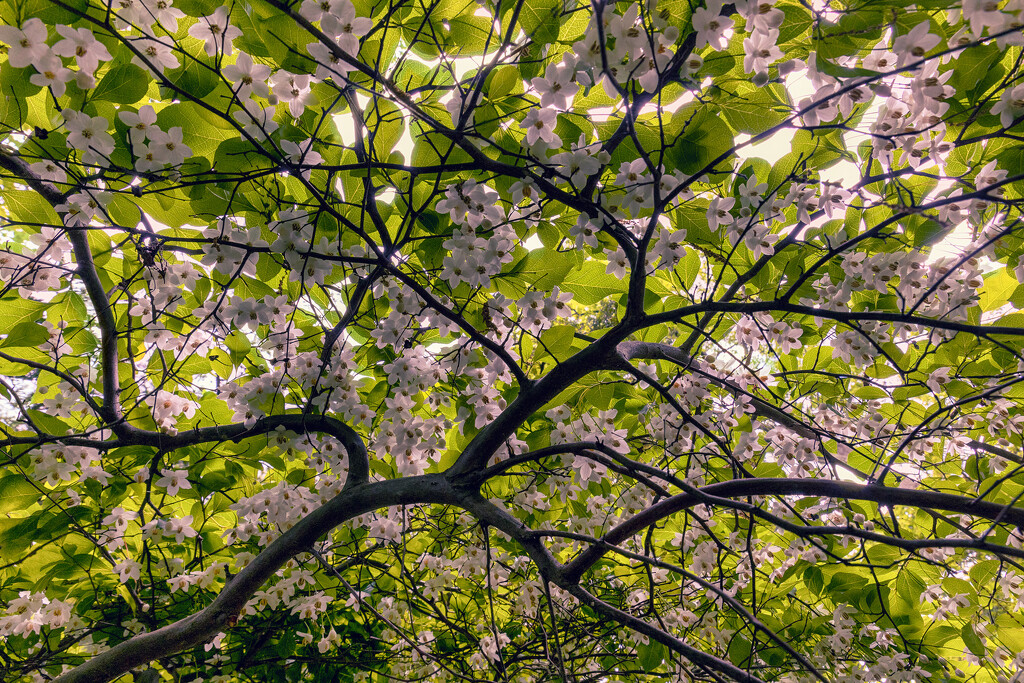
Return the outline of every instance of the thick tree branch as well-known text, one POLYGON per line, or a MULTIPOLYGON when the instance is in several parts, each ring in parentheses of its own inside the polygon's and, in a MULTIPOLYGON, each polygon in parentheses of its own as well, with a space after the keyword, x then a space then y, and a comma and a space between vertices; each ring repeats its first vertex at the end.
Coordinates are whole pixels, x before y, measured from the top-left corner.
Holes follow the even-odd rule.
POLYGON ((711 301, 699 303, 659 313, 648 315, 644 320, 644 327, 669 322, 679 322, 686 318, 708 312, 731 313, 745 313, 770 312, 801 314, 847 323, 858 322, 885 322, 918 326, 926 328, 963 332, 977 336, 999 335, 1024 336, 1024 327, 962 323, 950 320, 937 319, 901 313, 880 311, 836 311, 775 300, 770 301, 722 302, 711 301))
MULTIPOLYGON (((712 484, 677 495, 653 505, 610 530, 601 540, 604 544, 617 545, 638 532, 679 511, 701 504, 714 504, 714 498, 726 498, 760 496, 808 496, 833 498, 839 500, 855 500, 870 501, 889 507, 900 505, 949 511, 1010 524, 1024 530, 1024 508, 1006 506, 954 494, 814 479, 788 479, 767 478, 735 480, 712 484)), ((576 580, 607 552, 603 546, 591 546, 565 566, 564 575, 570 581, 576 580)))
MULTIPOLYGON (((785 427, 805 438, 817 440, 820 436, 817 432, 787 413, 745 391, 733 382, 707 373, 700 372, 716 386, 727 390, 735 396, 747 398, 754 409, 754 414, 764 419, 770 420, 785 427)), ((667 344, 635 341, 627 341, 619 344, 618 350, 623 360, 666 360, 687 369, 697 372, 690 356, 680 349, 667 344)))
POLYGON ((613 606, 597 597, 578 585, 574 585, 566 589, 569 593, 599 614, 662 644, 702 668, 724 674, 738 683, 765 683, 762 679, 726 660, 716 657, 694 647, 643 620, 613 606))
MULTIPOLYGON (((102 418, 116 435, 122 427, 119 404, 118 343, 117 326, 109 299, 96 269, 88 239, 86 226, 68 226, 66 230, 73 249, 78 271, 97 316, 97 320, 100 331, 100 346, 102 373, 102 388, 103 400, 99 411, 102 418)), ((0 151, 0 167, 9 171, 27 184, 55 208, 65 201, 65 195, 56 190, 50 183, 42 181, 23 160, 12 154, 0 151)))
POLYGON ((436 475, 423 476, 366 484, 348 488, 304 518, 274 541, 240 572, 229 581, 211 604, 197 613, 155 631, 135 636, 98 655, 54 680, 58 683, 104 683, 148 662, 200 645, 235 624, 249 599, 267 581, 291 558, 312 546, 318 539, 343 522, 356 516, 388 506, 422 503, 457 504, 455 493, 444 477, 436 475))

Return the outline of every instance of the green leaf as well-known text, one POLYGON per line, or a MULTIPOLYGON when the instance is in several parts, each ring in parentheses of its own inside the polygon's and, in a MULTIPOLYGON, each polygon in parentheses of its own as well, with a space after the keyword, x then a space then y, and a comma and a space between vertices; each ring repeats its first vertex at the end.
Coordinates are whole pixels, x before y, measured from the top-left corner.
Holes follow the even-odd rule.
MULTIPOLYGON (((271 160, 248 140, 238 137, 232 137, 225 140, 218 145, 214 154, 213 167, 218 173, 236 173, 244 169, 249 170, 260 168, 271 168, 271 160)), ((202 187, 201 192, 209 192, 208 188, 202 187)))
POLYGON ((904 229, 912 238, 914 247, 920 249, 927 246, 932 246, 940 242, 951 232, 953 226, 941 223, 935 220, 920 216, 911 216, 904 223, 904 229))
POLYGON ((558 35, 559 21, 563 4, 560 0, 528 0, 522 4, 519 16, 520 25, 526 35, 530 36, 537 44, 551 43, 558 35))
POLYGON ((972 625, 969 623, 962 626, 961 635, 965 644, 974 656, 982 657, 986 655, 987 651, 984 643, 974 630, 972 625))
POLYGON ((0 299, 0 329, 12 329, 20 323, 27 321, 33 321, 37 322, 42 320, 44 311, 48 308, 49 304, 17 298, 0 299))
POLYGON ((32 17, 41 19, 48 24, 71 24, 87 12, 89 5, 88 0, 71 0, 55 3, 50 0, 28 0, 19 4, 22 15, 25 19, 32 17))
POLYGON ((15 220, 31 224, 43 223, 60 226, 61 222, 53 206, 38 193, 32 190, 5 189, 3 193, 3 202, 4 208, 10 217, 15 220))
POLYGON ((516 86, 520 84, 520 80, 521 76, 517 67, 510 65, 497 68, 492 75, 488 92, 488 96, 493 100, 499 100, 511 93, 516 86))
POLYGON ((786 104, 788 97, 784 89, 777 85, 771 85, 760 88, 746 84, 740 84, 726 97, 721 98, 717 103, 723 115, 735 132, 759 134, 785 121, 790 113, 786 104))
POLYGON ((692 104, 681 108, 673 114, 671 124, 673 129, 681 129, 681 134, 666 154, 675 167, 687 174, 695 174, 708 167, 712 161, 726 154, 733 146, 733 135, 725 119, 714 112, 710 106, 692 104))
POLYGON ((603 262, 591 261, 586 261, 579 268, 569 272, 559 286, 560 290, 570 292, 574 295, 574 301, 584 305, 593 305, 609 296, 619 295, 627 291, 627 282, 606 272, 606 267, 603 262))
POLYGON ((245 334, 239 330, 235 330, 230 334, 226 336, 224 341, 225 345, 230 351, 230 357, 233 364, 239 365, 248 354, 252 347, 251 343, 245 334))
POLYGON ((642 668, 649 673, 654 671, 661 666, 668 654, 667 648, 659 642, 651 640, 649 643, 638 646, 637 650, 638 654, 638 660, 642 668))
POLYGON ((39 410, 33 409, 29 409, 27 412, 33 423, 45 433, 51 435, 62 436, 68 433, 69 427, 65 422, 53 416, 39 410))
POLYGON ((193 152, 198 155, 211 155, 222 141, 231 138, 240 139, 240 134, 229 121, 215 115, 197 104, 190 102, 182 102, 165 107, 158 112, 157 123, 164 131, 176 126, 182 128, 184 143, 190 146, 193 152))
POLYGON ((45 326, 36 322, 26 321, 18 324, 13 327, 0 344, 1 348, 24 347, 32 348, 37 347, 45 342, 49 340, 49 332, 45 326))
POLYGON ((972 89, 981 82, 996 61, 1003 55, 1003 51, 993 42, 988 44, 970 48, 963 51, 957 58, 954 64, 953 72, 949 79, 948 84, 957 90, 965 92, 972 89))
POLYGON ((76 292, 68 291, 63 294, 55 297, 46 313, 47 319, 54 323, 61 322, 67 325, 80 325, 86 320, 88 313, 86 305, 82 296, 76 292))
POLYGON ((1004 268, 985 276, 985 283, 981 290, 980 305, 982 311, 992 311, 1004 305, 1019 285, 1017 279, 1008 269, 1004 268))
POLYGON ((40 492, 20 474, 7 474, 0 477, 0 513, 8 513, 18 510, 25 510, 31 507, 40 498, 40 492))
POLYGON ((130 63, 112 67, 95 87, 92 93, 93 99, 103 100, 120 104, 134 104, 144 97, 149 88, 150 79, 146 71, 140 67, 130 63))
POLYGON ((537 249, 530 252, 499 277, 498 284, 500 290, 511 292, 505 294, 511 298, 519 298, 524 292, 532 290, 548 290, 564 281, 566 275, 573 266, 573 259, 565 253, 544 249, 537 249))
POLYGON ((561 361, 571 356, 574 352, 572 346, 574 339, 575 327, 568 325, 556 325, 543 332, 540 336, 540 341, 544 349, 557 360, 561 361))
POLYGON ((804 583, 811 592, 816 595, 820 595, 824 588, 824 580, 822 572, 819 567, 812 565, 805 570, 803 575, 804 583))
POLYGON ((734 664, 738 666, 749 666, 752 649, 750 641, 740 635, 735 635, 730 641, 727 653, 729 660, 734 664))
POLYGON ((184 58, 185 64, 177 69, 165 72, 165 76, 176 86, 191 96, 198 98, 203 98, 215 89, 222 83, 221 79, 217 72, 207 65, 195 59, 184 58))
POLYGON ((827 591, 837 597, 842 597, 851 592, 857 591, 867 584, 868 580, 865 576, 848 572, 838 572, 833 574, 827 587, 827 591))

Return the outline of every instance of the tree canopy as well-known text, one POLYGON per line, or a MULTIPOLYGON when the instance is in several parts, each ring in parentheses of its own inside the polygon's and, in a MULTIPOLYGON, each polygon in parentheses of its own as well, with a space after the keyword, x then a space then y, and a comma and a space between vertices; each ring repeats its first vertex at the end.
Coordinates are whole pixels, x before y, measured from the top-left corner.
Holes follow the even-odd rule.
POLYGON ((4 681, 412 681, 1017 682, 1024 670, 1024 61, 1023 0, 797 0, 588 2, 549 0, 0 0, 0 670, 4 681))

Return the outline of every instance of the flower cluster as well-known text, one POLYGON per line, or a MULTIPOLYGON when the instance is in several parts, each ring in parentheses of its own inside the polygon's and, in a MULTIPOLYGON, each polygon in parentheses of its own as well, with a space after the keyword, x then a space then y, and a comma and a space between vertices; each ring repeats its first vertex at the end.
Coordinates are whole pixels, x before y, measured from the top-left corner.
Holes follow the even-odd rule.
POLYGON ((113 59, 106 47, 89 28, 74 28, 64 25, 56 25, 56 30, 61 37, 52 47, 46 42, 49 38, 47 28, 37 16, 25 21, 21 28, 0 25, 0 41, 9 44, 8 57, 9 63, 16 68, 34 67, 37 73, 29 78, 31 84, 49 88, 56 98, 63 97, 66 91, 66 84, 73 79, 78 87, 84 90, 92 88, 95 84, 95 73, 100 63, 113 59), (66 66, 62 59, 74 59, 78 71, 73 71, 66 66))
POLYGON ((152 106, 147 105, 140 108, 138 112, 123 111, 118 114, 119 119, 129 128, 129 138, 133 152, 137 158, 134 168, 141 173, 149 173, 163 169, 168 165, 175 166, 179 165, 193 153, 190 147, 183 142, 183 135, 181 126, 174 126, 165 132, 156 125, 157 115, 152 106))
POLYGON ((5 638, 33 633, 40 634, 43 628, 55 629, 68 627, 73 629, 78 621, 72 610, 73 605, 67 602, 47 598, 43 592, 20 591, 18 596, 7 604, 4 614, 0 618, 0 635, 5 638))
POLYGON ((465 183, 451 187, 447 190, 446 197, 437 203, 438 212, 449 214, 453 221, 462 227, 455 230, 450 238, 443 242, 443 247, 449 252, 444 259, 441 278, 455 287, 464 282, 471 287, 490 287, 491 278, 500 273, 504 265, 512 261, 516 236, 511 226, 506 223, 501 208, 495 204, 498 194, 471 180, 465 183), (476 229, 481 228, 490 228, 490 237, 477 236, 476 229))

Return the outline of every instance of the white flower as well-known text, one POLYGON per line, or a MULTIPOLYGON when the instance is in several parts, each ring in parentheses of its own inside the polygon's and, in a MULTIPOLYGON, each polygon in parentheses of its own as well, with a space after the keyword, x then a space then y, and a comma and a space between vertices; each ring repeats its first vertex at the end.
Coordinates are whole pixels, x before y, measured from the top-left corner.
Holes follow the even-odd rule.
POLYGON ((639 68, 644 72, 638 76, 638 81, 645 91, 650 92, 657 90, 658 83, 662 75, 674 56, 673 48, 678 38, 678 29, 673 26, 667 28, 665 32, 656 34, 652 53, 646 56, 646 63, 639 68))
POLYGON ((721 16, 724 0, 708 0, 706 8, 697 8, 692 14, 692 25, 697 32, 695 48, 699 49, 708 44, 715 50, 723 50, 727 46, 728 40, 724 34, 733 27, 734 23, 732 19, 721 16))
POLYGON ((50 50, 47 44, 47 28, 39 18, 35 17, 26 21, 20 29, 0 24, 0 40, 10 46, 7 54, 10 65, 16 68, 23 68, 31 65, 50 50))
POLYGON ((271 77, 273 92, 278 98, 281 103, 287 103, 292 117, 299 118, 313 99, 313 95, 310 89, 311 76, 303 74, 293 74, 281 69, 271 77))
POLYGON ((232 41, 243 33, 239 28, 230 25, 227 8, 221 6, 211 15, 201 18, 189 28, 188 34, 192 37, 204 41, 206 54, 212 57, 220 50, 229 56, 232 52, 232 41))
POLYGON ((602 165, 596 158, 592 156, 586 148, 573 145, 571 151, 556 154, 550 160, 558 165, 558 174, 567 179, 575 187, 582 188, 589 177, 598 172, 602 165))
POLYGON ((129 521, 137 518, 139 514, 121 507, 114 507, 111 511, 102 521, 103 526, 109 526, 113 525, 116 530, 122 532, 126 529, 129 521))
POLYGON ((750 228, 744 236, 744 243, 747 248, 751 250, 753 257, 757 259, 764 255, 770 255, 774 254, 774 243, 779 240, 779 235, 770 233, 770 228, 765 225, 757 225, 750 228))
POLYGON ((151 143, 150 149, 157 153, 158 160, 165 164, 178 165, 193 154, 191 148, 183 143, 183 135, 181 127, 176 126, 165 132, 155 128, 149 132, 151 143))
POLYGON ((321 21, 324 17, 329 16, 336 12, 340 4, 348 0, 304 0, 299 11, 300 15, 311 22, 316 22, 321 21))
POLYGON ((161 469, 162 477, 155 482, 155 486, 166 488, 168 494, 173 496, 177 494, 180 489, 192 489, 191 484, 188 479, 188 470, 174 470, 166 469, 161 469))
POLYGON ((215 648, 220 650, 222 647, 223 640, 226 634, 222 632, 220 632, 209 642, 204 645, 204 651, 208 652, 215 648))
POLYGON ((533 87, 541 96, 541 107, 545 108, 552 107, 562 111, 566 110, 579 89, 578 85, 572 81, 575 74, 575 67, 567 68, 552 63, 547 66, 544 77, 534 77, 531 82, 533 87))
POLYGON ((625 278, 628 269, 630 265, 629 259, 623 250, 621 246, 617 246, 614 252, 608 255, 608 264, 605 272, 621 279, 625 278))
POLYGON ((157 75, 162 75, 164 69, 174 69, 179 67, 180 63, 174 54, 172 48, 159 40, 146 37, 130 39, 132 45, 141 53, 142 57, 136 55, 132 60, 133 64, 152 71, 157 75))
POLYGON ((783 322, 776 322, 771 327, 769 331, 772 336, 772 341, 777 344, 779 349, 783 354, 787 354, 792 350, 802 348, 800 338, 804 332, 800 326, 791 327, 783 322))
POLYGON ((162 159, 161 149, 151 144, 142 144, 137 147, 135 151, 137 158, 134 167, 136 171, 143 174, 154 173, 163 169, 167 165, 162 159))
POLYGON ((129 128, 129 139, 132 145, 140 145, 146 140, 156 123, 157 119, 156 113, 152 106, 146 105, 139 109, 137 113, 128 111, 123 111, 118 114, 119 119, 129 128))
POLYGON ((68 132, 68 144, 72 147, 83 152, 82 157, 83 161, 87 163, 100 162, 113 151, 115 146, 113 138, 107 131, 109 123, 105 117, 94 117, 66 108, 62 113, 65 119, 68 132))
POLYGON ((223 76, 231 82, 237 84, 236 92, 240 100, 244 100, 254 94, 264 98, 269 97, 269 90, 267 82, 272 70, 267 66, 255 63, 247 53, 240 52, 235 63, 224 67, 222 71, 223 76))
POLYGON ((446 189, 446 196, 436 204, 436 210, 440 213, 448 213, 452 221, 460 225, 468 225, 474 228, 481 226, 492 227, 504 221, 505 217, 497 202, 498 194, 493 190, 485 185, 480 184, 475 180, 468 180, 463 183, 450 186, 446 189))
POLYGON ((552 109, 534 108, 529 111, 519 126, 526 129, 527 143, 532 146, 540 140, 549 147, 556 148, 562 145, 561 138, 554 132, 554 128, 557 123, 557 113, 552 109))
POLYGON ((699 55, 695 54, 691 54, 684 62, 681 69, 681 75, 685 77, 691 77, 698 73, 704 67, 704 59, 699 55))
POLYGON ((936 394, 940 393, 942 386, 950 381, 950 375, 951 369, 946 367, 938 368, 931 373, 926 381, 926 385, 936 394))
MULTIPOLYGON (((977 174, 975 178, 975 186, 979 189, 995 185, 1003 181, 1007 176, 1009 172, 1004 169, 996 169, 997 160, 992 160, 981 169, 977 174)), ((1000 187, 992 191, 995 192, 1001 192, 1000 187)))
POLYGON ((325 13, 321 20, 321 25, 325 33, 332 35, 340 48, 345 52, 352 55, 358 54, 359 48, 359 38, 369 32, 373 25, 372 20, 365 17, 356 17, 354 5, 348 0, 334 0, 330 3, 331 9, 330 13, 325 13))
POLYGON ((106 486, 112 475, 100 467, 98 466, 87 466, 82 468, 82 472, 80 481, 84 481, 91 479, 99 482, 101 486, 106 486))
POLYGON ((843 188, 840 184, 836 183, 827 182, 822 185, 821 192, 821 207, 829 218, 832 218, 834 213, 838 211, 845 211, 851 193, 843 188))
POLYGON ((872 49, 870 53, 863 58, 862 63, 863 68, 883 73, 889 71, 895 67, 898 61, 897 55, 887 49, 883 43, 880 43, 872 49))
POLYGON ((70 26, 56 25, 56 31, 65 37, 53 46, 53 52, 59 56, 76 58, 76 62, 82 72, 92 74, 96 69, 100 61, 108 61, 112 58, 105 45, 97 40, 91 30, 85 28, 75 29, 70 26))
POLYGON ((917 25, 907 34, 897 37, 893 46, 893 50, 897 55, 901 66, 907 62, 914 61, 923 57, 941 41, 940 37, 930 33, 930 23, 926 20, 917 25))
POLYGON ((355 612, 359 612, 364 601, 369 597, 370 593, 365 591, 353 590, 345 603, 346 607, 350 608, 355 612))
POLYGON ((510 190, 513 205, 519 206, 525 200, 530 204, 534 204, 539 196, 539 192, 532 178, 527 177, 521 180, 517 180, 511 185, 510 190))
POLYGON ((29 165, 32 172, 41 179, 56 183, 64 183, 67 179, 66 172, 54 161, 46 159, 29 165))
POLYGON ((39 58, 35 63, 35 67, 38 73, 31 76, 29 80, 32 84, 42 87, 47 87, 52 90, 54 97, 62 97, 66 90, 65 83, 73 78, 73 73, 63 65, 62 60, 50 51, 39 58))
POLYGON ((259 106, 252 100, 248 100, 243 103, 243 108, 236 110, 233 114, 234 118, 242 125, 245 132, 256 140, 263 140, 279 128, 279 124, 273 120, 273 108, 266 109, 259 106))
POLYGON ((510 638, 502 632, 497 632, 497 639, 492 635, 485 636, 480 641, 480 647, 483 654, 490 660, 495 661, 499 661, 499 653, 501 649, 510 642, 510 638))
POLYGON ((752 174, 744 184, 740 185, 737 189, 737 193, 740 197, 741 206, 750 207, 761 204, 764 195, 767 190, 767 183, 759 183, 756 175, 752 174))
POLYGON ((673 230, 665 226, 660 226, 659 232, 656 243, 648 252, 648 261, 653 264, 656 259, 660 259, 658 269, 672 268, 685 253, 685 247, 686 229, 673 230))
POLYGON ((620 62, 627 53, 633 58, 641 56, 646 43, 650 39, 643 26, 637 26, 639 5, 633 2, 621 16, 612 12, 607 12, 603 18, 606 40, 614 38, 615 44, 614 50, 609 52, 608 62, 620 62))
POLYGON ((716 197, 711 200, 706 213, 709 229, 716 231, 723 225, 730 225, 734 220, 730 212, 735 203, 735 199, 731 197, 716 197))
POLYGON ((595 249, 599 248, 600 244, 598 234, 601 229, 600 225, 596 224, 585 214, 581 213, 576 222, 570 229, 570 237, 572 237, 576 246, 581 247, 585 245, 595 249))
POLYGON ((780 27, 785 19, 785 13, 778 8, 773 6, 775 0, 740 0, 735 3, 737 13, 741 14, 747 22, 746 27, 747 32, 766 32, 780 27))
POLYGON ((314 76, 319 82, 335 77, 343 77, 356 68, 340 58, 329 48, 320 42, 307 44, 307 51, 317 64, 317 69, 314 76))
POLYGON ((782 50, 776 45, 779 35, 778 29, 771 29, 766 32, 756 32, 743 41, 745 55, 744 60, 744 71, 748 73, 760 73, 765 72, 770 64, 784 57, 782 50))
POLYGON ((145 13, 151 16, 153 20, 164 28, 170 34, 175 34, 177 31, 177 20, 185 16, 184 12, 176 8, 172 7, 174 0, 146 0, 145 13))
POLYGON ((331 628, 327 635, 318 642, 318 649, 321 653, 325 653, 333 646, 339 645, 342 641, 342 637, 338 634, 334 628, 331 628))
POLYGON ((193 515, 187 515, 181 518, 174 518, 167 520, 164 536, 174 536, 176 542, 181 543, 187 538, 193 538, 197 536, 197 531, 192 527, 193 519, 193 515))
POLYGON ((66 213, 65 220, 65 225, 80 225, 87 224, 95 218, 102 218, 104 209, 111 199, 112 195, 106 192, 93 190, 85 192, 75 193, 68 197, 67 203, 59 205, 54 208, 61 213, 66 213))
POLYGON ((1024 82, 1012 88, 1008 88, 1003 90, 1000 96, 1000 100, 992 107, 991 114, 1000 116, 1000 123, 1004 128, 1008 128, 1019 118, 1024 115, 1024 82))
POLYGON ((300 143, 296 143, 290 140, 281 140, 280 144, 283 152, 287 155, 288 161, 296 165, 306 167, 301 172, 302 176, 308 179, 311 171, 309 167, 317 167, 323 160, 322 156, 312 149, 313 139, 309 138, 300 143))
POLYGON ((114 570, 117 574, 121 583, 125 583, 130 579, 140 580, 141 565, 133 560, 126 559, 114 565, 114 570))
POLYGON ((1005 50, 1008 46, 1024 46, 1024 32, 1020 31, 1024 14, 1024 0, 1009 0, 1003 8, 1001 21, 998 26, 990 27, 989 34, 1003 33, 1000 37, 996 38, 996 44, 1001 50, 1005 50))
POLYGON ((962 10, 964 21, 969 23, 971 32, 975 39, 981 38, 982 32, 985 27, 990 27, 990 32, 1003 24, 1003 13, 998 8, 998 3, 991 0, 962 0, 962 10))

